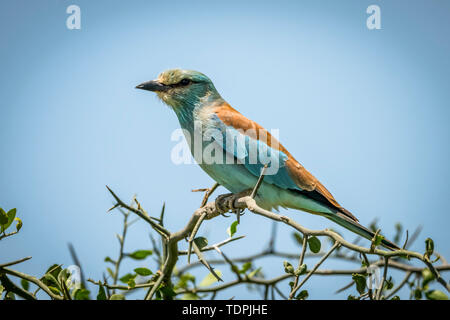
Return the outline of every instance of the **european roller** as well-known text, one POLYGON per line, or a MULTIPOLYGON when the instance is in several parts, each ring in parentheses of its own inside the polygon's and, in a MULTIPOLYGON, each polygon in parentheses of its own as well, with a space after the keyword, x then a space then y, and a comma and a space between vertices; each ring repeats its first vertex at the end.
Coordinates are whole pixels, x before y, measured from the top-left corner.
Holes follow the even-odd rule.
MULTIPOLYGON (((290 208, 300 210, 325 217, 361 236, 370 240, 374 237, 374 233, 360 224, 355 216, 339 204, 328 190, 289 153, 287 149, 265 129, 255 122, 247 118, 229 105, 221 96, 210 79, 200 72, 188 70, 175 69, 162 72, 157 79, 139 84, 136 88, 155 92, 162 101, 173 109, 177 116, 184 133, 192 154, 202 169, 218 183, 233 193, 240 193, 254 188, 264 166, 273 169, 265 175, 255 198, 257 204, 266 209, 290 208), (195 135, 201 134, 201 144, 195 143, 195 135), (206 152, 210 157, 202 158, 206 152)), ((398 249, 397 245, 383 238, 381 245, 391 249, 398 249)))

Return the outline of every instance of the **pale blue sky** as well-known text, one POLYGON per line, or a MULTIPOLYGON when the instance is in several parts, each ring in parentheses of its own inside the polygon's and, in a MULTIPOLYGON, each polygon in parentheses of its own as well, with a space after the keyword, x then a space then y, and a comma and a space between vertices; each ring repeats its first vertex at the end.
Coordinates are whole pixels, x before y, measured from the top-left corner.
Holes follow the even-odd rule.
MULTIPOLYGON (((169 136, 179 126, 174 113, 151 94, 134 89, 135 84, 155 78, 164 69, 179 67, 201 71, 210 77, 223 97, 245 115, 266 127, 280 129, 280 140, 300 162, 328 187, 342 205, 351 211, 366 225, 377 217, 384 233, 392 237, 395 223, 400 221, 411 231, 421 224, 424 229, 412 249, 424 251, 424 239, 430 236, 435 240, 437 250, 450 257, 448 229, 449 163, 450 39, 449 3, 442 1, 340 1, 213 2, 111 1, 22 1, 3 1, 0 5, 0 98, 0 206, 6 209, 16 207, 25 225, 18 236, 0 242, 0 260, 4 262, 30 255, 34 258, 16 268, 40 276, 51 263, 72 264, 67 248, 67 241, 75 245, 88 277, 99 279, 105 267, 104 255, 115 256, 118 248, 115 234, 121 231, 121 218, 117 212, 106 214, 113 201, 105 188, 106 183, 126 201, 135 193, 149 213, 158 214, 164 200, 167 204, 166 225, 171 230, 181 229, 201 201, 201 194, 190 193, 191 189, 211 186, 214 182, 195 165, 174 165, 169 158, 174 144, 169 136), (366 29, 366 9, 371 3, 381 6, 382 31, 366 29), (80 5, 82 18, 81 30, 67 30, 65 8, 71 4, 80 5)), ((271 223, 248 213, 243 218, 237 234, 247 238, 223 248, 232 257, 256 252, 269 238, 271 223)), ((348 282, 349 278, 313 278, 307 287, 311 298, 343 298, 350 292, 334 296, 334 291, 348 282)), ((352 240, 351 234, 327 220, 300 212, 282 211, 309 228, 333 227, 352 240)), ((214 242, 227 238, 226 229, 233 219, 218 218, 203 225, 200 233, 214 242)), ((129 250, 148 247, 148 227, 141 222, 132 227, 126 246, 129 250)), ((279 228, 277 246, 282 251, 296 252, 289 229, 279 228)), ((267 276, 283 274, 282 260, 263 260, 267 276)), ((243 286, 225 292, 219 297, 258 298, 243 286)), ((329 260, 322 268, 350 267, 346 264, 329 260)), ((123 271, 144 264, 126 261, 123 271)), ((198 268, 197 276, 201 279, 208 272, 198 268)), ((279 287, 286 293, 289 286, 285 283, 279 287)), ((225 281, 234 279, 231 274, 225 273, 225 281)))

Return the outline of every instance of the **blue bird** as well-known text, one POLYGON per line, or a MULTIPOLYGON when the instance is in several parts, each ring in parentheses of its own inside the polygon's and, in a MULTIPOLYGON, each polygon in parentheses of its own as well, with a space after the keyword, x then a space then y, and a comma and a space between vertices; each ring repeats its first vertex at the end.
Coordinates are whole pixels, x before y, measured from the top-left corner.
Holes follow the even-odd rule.
MULTIPOLYGON (((217 182, 233 193, 244 192, 254 187, 264 166, 268 166, 267 172, 255 198, 257 204, 268 210, 280 207, 296 209, 325 217, 361 236, 370 240, 374 237, 374 233, 360 224, 355 216, 339 204, 328 190, 291 155, 269 132, 255 122, 248 119, 232 107, 222 98, 209 78, 200 72, 188 70, 172 69, 161 73, 157 79, 139 84, 136 88, 155 92, 162 101, 173 109, 177 116, 193 156, 202 169, 217 182), (198 136, 201 143, 195 143, 198 136)), ((383 238, 381 244, 390 250, 400 249, 397 245, 383 238)))

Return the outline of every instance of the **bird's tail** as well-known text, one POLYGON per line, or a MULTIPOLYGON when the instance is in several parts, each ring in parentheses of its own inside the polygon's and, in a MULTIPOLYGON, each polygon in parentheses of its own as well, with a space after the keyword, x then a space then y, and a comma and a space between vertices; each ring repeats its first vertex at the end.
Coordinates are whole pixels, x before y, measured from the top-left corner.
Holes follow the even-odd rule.
MULTIPOLYGON (((331 220, 349 230, 369 240, 372 240, 375 234, 374 232, 363 226, 357 222, 351 219, 347 216, 339 212, 332 214, 327 214, 326 217, 331 220)), ((388 249, 393 250, 398 250, 400 249, 396 244, 386 239, 381 240, 381 245, 388 249)))

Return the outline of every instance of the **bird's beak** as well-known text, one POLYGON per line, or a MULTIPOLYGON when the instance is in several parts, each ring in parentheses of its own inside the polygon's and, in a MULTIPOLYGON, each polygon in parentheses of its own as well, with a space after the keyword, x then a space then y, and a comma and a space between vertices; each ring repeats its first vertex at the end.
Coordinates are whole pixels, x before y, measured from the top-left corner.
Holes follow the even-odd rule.
POLYGON ((135 88, 144 90, 156 92, 161 91, 166 91, 169 87, 155 80, 151 80, 151 81, 144 82, 136 86, 135 88))

